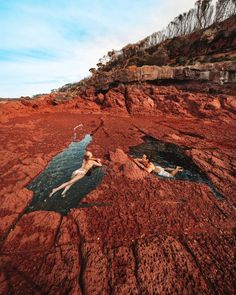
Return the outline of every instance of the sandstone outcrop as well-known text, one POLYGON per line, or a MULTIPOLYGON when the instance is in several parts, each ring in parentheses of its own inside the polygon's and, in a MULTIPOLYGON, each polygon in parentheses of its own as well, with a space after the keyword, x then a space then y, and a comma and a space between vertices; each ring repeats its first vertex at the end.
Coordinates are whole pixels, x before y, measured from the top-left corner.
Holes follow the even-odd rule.
POLYGON ((96 88, 96 90, 100 90, 109 88, 110 84, 116 82, 120 83, 141 82, 161 80, 184 81, 194 80, 195 81, 205 81, 217 84, 236 84, 236 62, 223 62, 225 63, 220 63, 202 64, 190 66, 179 66, 175 67, 167 66, 158 67, 160 66, 150 65, 151 66, 146 65, 141 67, 131 66, 125 69, 118 69, 113 71, 107 72, 103 72, 95 74, 89 81, 88 86, 92 86, 96 88))

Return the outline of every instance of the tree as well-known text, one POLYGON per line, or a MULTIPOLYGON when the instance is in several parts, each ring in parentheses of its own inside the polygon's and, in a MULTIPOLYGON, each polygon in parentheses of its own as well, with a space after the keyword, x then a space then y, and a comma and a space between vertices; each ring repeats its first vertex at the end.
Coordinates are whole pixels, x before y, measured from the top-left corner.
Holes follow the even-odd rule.
POLYGON ((96 70, 95 68, 90 68, 89 71, 90 72, 93 74, 97 71, 96 70))
POLYGON ((197 30, 206 28, 211 25, 215 22, 220 22, 236 14, 236 0, 218 0, 214 6, 212 0, 197 0, 194 7, 188 11, 174 18, 174 20, 164 29, 156 32, 135 44, 129 44, 124 47, 118 51, 112 50, 107 53, 104 57, 100 59, 97 65, 99 70, 108 69, 116 65, 122 65, 126 64, 128 59, 143 55, 148 48, 155 46, 160 43, 167 39, 183 35, 189 34, 197 30))
POLYGON ((216 22, 220 22, 230 17, 231 16, 236 14, 236 0, 218 0, 216 4, 215 21, 216 22))
POLYGON ((214 10, 212 5, 211 4, 212 0, 199 0, 195 3, 196 11, 196 18, 197 22, 196 25, 196 29, 202 29, 208 27, 211 23, 212 25, 212 18, 214 10))

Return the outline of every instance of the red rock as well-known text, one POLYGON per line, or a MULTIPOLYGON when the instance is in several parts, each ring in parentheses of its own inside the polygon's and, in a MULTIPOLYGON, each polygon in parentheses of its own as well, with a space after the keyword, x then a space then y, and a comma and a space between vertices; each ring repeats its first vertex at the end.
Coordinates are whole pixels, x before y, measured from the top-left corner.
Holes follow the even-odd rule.
POLYGON ((97 96, 97 102, 102 105, 104 100, 104 95, 101 93, 100 92, 97 96))
POLYGON ((103 106, 108 107, 114 107, 114 109, 119 108, 124 109, 125 112, 125 99, 123 94, 112 90, 109 90, 108 93, 105 94, 105 98, 102 104, 103 106))
POLYGON ((2 251, 24 251, 32 249, 36 250, 41 251, 48 249, 54 245, 57 230, 60 225, 60 216, 58 213, 42 211, 42 212, 38 211, 29 213, 23 216, 12 230, 8 236, 2 247, 2 251))
POLYGON ((108 272, 108 263, 107 258, 105 254, 102 250, 102 246, 100 244, 97 240, 96 243, 84 243, 82 249, 82 253, 83 257, 86 257, 86 272, 84 272, 83 278, 84 290, 85 294, 94 294, 99 293, 106 294, 110 294, 110 289, 107 276, 108 272))
POLYGON ((28 205, 32 198, 33 194, 32 192, 26 189, 22 189, 20 190, 19 190, 14 193, 13 192, 9 193, 4 193, 4 195, 1 199, 0 216, 1 216, 0 231, 0 236, 6 231, 8 230, 11 225, 24 210, 28 205))
MULTIPOLYGON (((212 96, 197 91, 193 93, 173 86, 144 85, 127 85, 110 90, 111 107, 101 110, 101 105, 95 103, 97 97, 91 89, 88 94, 93 101, 84 101, 85 97, 76 97, 62 105, 52 106, 43 99, 37 101, 38 109, 15 102, 5 103, 1 109, 2 120, 0 141, 2 149, 0 153, 1 173, 1 243, 0 266, 2 273, 0 277, 0 293, 9 293, 13 292, 57 294, 62 292, 66 294, 96 294, 101 291, 105 294, 154 293, 200 293, 211 294, 215 292, 232 294, 234 290, 233 271, 235 240, 235 179, 234 175, 235 133, 234 113, 230 107, 232 95, 225 99, 220 95, 212 96), (81 139, 87 133, 93 134, 93 141, 88 148, 106 164, 106 174, 101 184, 83 200, 92 206, 88 208, 74 208, 65 218, 54 212, 39 211, 23 214, 25 209, 33 194, 24 188, 27 183, 43 170, 49 161, 69 144, 73 136, 73 128, 82 122, 85 127, 78 131, 77 138, 81 139), (188 154, 209 178, 224 197, 225 201, 217 200, 207 184, 158 178, 141 170, 128 156, 130 147, 141 143, 144 134, 186 147, 188 154), (214 108, 204 109, 207 104, 213 102, 214 108), (219 100, 222 108, 216 108, 219 100)), ((54 94, 45 99, 54 99, 54 94)))
POLYGON ((135 44, 126 46, 126 54, 132 58, 125 64, 119 63, 98 71, 89 79, 52 93, 38 96, 33 99, 24 98, 13 101, 0 101, 1 135, 0 167, 1 171, 0 195, 0 294, 216 294, 235 294, 235 222, 236 218, 235 205, 235 166, 236 134, 235 121, 236 109, 235 96, 236 90, 234 53, 235 37, 235 16, 223 23, 224 30, 215 39, 216 31, 212 28, 166 41, 157 48, 152 48, 145 58, 149 60, 152 50, 156 51, 156 62, 162 56, 174 66, 159 66, 154 65, 128 66, 140 57, 132 54, 137 48, 135 44), (27 213, 26 209, 34 194, 24 187, 41 172, 52 158, 68 146, 73 137, 73 128, 81 123, 84 127, 77 132, 77 140, 82 139, 86 133, 94 136, 89 148, 96 156, 101 158, 104 165, 105 175, 100 185, 82 201, 88 203, 88 208, 72 208, 66 217, 52 211, 39 211, 27 213), (224 200, 217 199, 209 186, 205 183, 159 178, 140 169, 129 156, 129 147, 141 144, 144 134, 184 147, 187 154, 223 196, 224 200), (182 57, 183 64, 189 61, 189 65, 179 66, 182 57), (219 60, 212 64, 209 58, 219 60), (196 57, 198 63, 190 65, 196 57))
POLYGON ((123 150, 119 149, 116 149, 115 152, 110 151, 110 160, 113 162, 121 164, 126 164, 128 160, 129 161, 130 161, 129 157, 125 154, 123 150))
POLYGON ((228 108, 234 111, 235 113, 236 109, 236 101, 234 97, 226 97, 223 101, 223 102, 226 107, 227 108, 228 108))
POLYGON ((116 151, 114 152, 110 152, 110 160, 114 162, 120 164, 120 168, 123 172, 123 176, 130 179, 143 179, 146 175, 147 177, 147 172, 146 172, 142 170, 132 161, 130 157, 124 153, 121 149, 116 149, 116 151))
POLYGON ((0 287, 1 285, 0 289, 2 294, 8 294, 9 289, 8 285, 9 286, 8 284, 7 275, 3 273, 5 272, 1 271, 0 272, 0 287))
POLYGON ((207 102, 206 108, 208 109, 217 110, 221 109, 221 105, 219 100, 217 98, 212 101, 208 103, 207 102))

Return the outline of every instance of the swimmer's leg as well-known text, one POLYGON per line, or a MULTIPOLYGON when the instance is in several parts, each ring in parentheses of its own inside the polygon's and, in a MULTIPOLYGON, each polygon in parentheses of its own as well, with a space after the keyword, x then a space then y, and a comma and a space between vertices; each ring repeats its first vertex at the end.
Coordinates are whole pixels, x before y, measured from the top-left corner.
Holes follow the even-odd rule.
POLYGON ((174 170, 169 173, 174 177, 178 172, 184 171, 183 170, 183 168, 179 166, 177 166, 174 170))
POLYGON ((70 184, 71 180, 69 181, 64 183, 56 188, 55 187, 49 195, 49 197, 50 197, 58 191, 64 188, 70 184))
POLYGON ((72 185, 73 184, 66 186, 61 195, 63 197, 65 197, 66 193, 70 188, 72 185))
POLYGON ((85 174, 77 174, 76 177, 75 177, 68 182, 67 185, 63 191, 61 195, 63 196, 61 197, 65 197, 66 192, 69 190, 72 185, 85 176, 85 174))

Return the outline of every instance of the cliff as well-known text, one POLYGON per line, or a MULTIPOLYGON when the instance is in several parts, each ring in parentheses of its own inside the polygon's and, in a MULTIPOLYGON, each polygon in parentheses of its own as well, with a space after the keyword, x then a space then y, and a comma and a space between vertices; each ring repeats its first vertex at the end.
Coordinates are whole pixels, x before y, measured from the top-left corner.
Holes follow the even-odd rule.
MULTIPOLYGON (((236 80, 236 62, 223 62, 219 63, 203 64, 191 66, 175 66, 177 67, 164 66, 160 67, 155 65, 151 66, 146 65, 141 67, 133 66, 128 67, 125 69, 119 69, 119 70, 101 73, 99 72, 92 77, 87 83, 88 86, 93 86, 97 90, 104 90, 110 88, 108 87, 114 83, 146 82, 147 81, 153 82, 158 81, 163 82, 166 80, 170 83, 176 82, 187 81, 209 82, 213 84, 221 84, 219 85, 227 84, 227 86, 235 86, 236 80)), ((233 88, 235 92, 235 87, 233 87, 233 88)))
POLYGON ((135 45, 131 46, 128 53, 124 53, 122 57, 119 57, 113 61, 112 59, 96 70, 93 70, 92 76, 78 83, 71 84, 59 90, 65 92, 78 93, 86 87, 93 86, 98 90, 103 88, 107 89, 112 83, 123 82, 127 83, 135 81, 139 82, 152 81, 187 81, 191 80, 202 81, 208 81, 214 84, 235 84, 236 60, 235 49, 236 51, 236 17, 232 16, 231 18, 219 24, 215 24, 205 30, 201 30, 185 36, 181 36, 167 40, 155 46, 140 50, 135 47, 135 45))

